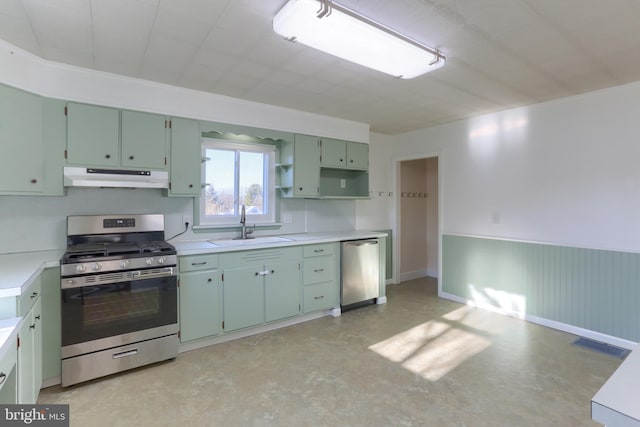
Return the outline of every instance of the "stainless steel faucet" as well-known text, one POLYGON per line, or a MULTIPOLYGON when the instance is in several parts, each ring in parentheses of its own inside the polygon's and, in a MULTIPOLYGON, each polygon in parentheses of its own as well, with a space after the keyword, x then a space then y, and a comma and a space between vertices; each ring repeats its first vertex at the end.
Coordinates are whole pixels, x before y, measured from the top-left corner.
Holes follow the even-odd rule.
POLYGON ((252 234, 255 230, 255 223, 252 228, 252 229, 247 230, 246 221, 245 205, 242 205, 240 220, 241 225, 242 223, 241 237, 238 238, 241 239, 250 239, 254 238, 253 236, 249 236, 249 234, 252 234))

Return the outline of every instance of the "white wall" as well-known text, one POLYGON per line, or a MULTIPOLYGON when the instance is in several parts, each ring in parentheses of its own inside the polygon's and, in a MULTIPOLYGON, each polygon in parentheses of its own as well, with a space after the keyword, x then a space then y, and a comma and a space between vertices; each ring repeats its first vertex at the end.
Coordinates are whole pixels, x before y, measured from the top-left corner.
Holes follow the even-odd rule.
POLYGON ((634 251, 640 251, 640 82, 629 84, 554 101, 506 111, 392 137, 393 151, 386 167, 391 168, 395 160, 440 152, 440 172, 443 209, 442 232, 528 240, 584 247, 634 251))
POLYGON ((370 136, 369 149, 369 176, 370 200, 357 200, 356 205, 356 228, 362 230, 381 230, 392 229, 395 221, 394 194, 393 182, 391 177, 392 171, 390 164, 391 153, 393 149, 393 140, 391 136, 371 132, 370 136))

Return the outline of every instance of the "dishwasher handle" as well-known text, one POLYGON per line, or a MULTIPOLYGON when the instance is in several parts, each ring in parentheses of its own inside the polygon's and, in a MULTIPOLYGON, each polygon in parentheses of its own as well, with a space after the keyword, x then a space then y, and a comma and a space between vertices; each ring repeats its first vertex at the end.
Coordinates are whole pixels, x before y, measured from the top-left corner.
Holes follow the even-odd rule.
POLYGON ((365 240, 363 241, 346 241, 342 243, 346 246, 363 246, 372 245, 376 245, 380 242, 377 240, 365 240))

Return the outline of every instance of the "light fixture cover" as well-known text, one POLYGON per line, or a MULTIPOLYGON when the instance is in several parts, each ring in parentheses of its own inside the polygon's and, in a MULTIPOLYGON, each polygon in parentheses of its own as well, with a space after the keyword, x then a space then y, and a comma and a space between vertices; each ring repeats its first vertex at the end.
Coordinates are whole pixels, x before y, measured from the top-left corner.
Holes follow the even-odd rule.
POLYGON ((289 0, 273 19, 273 30, 289 40, 298 42, 341 58, 403 79, 410 79, 443 66, 446 58, 438 51, 408 39, 367 18, 334 3, 330 14, 319 19, 318 14, 322 2, 315 0, 289 0))

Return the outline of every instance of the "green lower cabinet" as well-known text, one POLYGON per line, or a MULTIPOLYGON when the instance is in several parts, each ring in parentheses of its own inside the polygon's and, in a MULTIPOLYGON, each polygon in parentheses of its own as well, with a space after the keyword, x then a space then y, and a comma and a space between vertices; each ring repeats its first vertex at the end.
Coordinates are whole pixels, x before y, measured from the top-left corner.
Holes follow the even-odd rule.
POLYGON ((303 253, 304 254, 303 265, 303 313, 307 313, 339 307, 339 296, 340 279, 339 275, 340 269, 340 260, 339 258, 340 248, 338 243, 325 243, 320 244, 305 246, 303 253))
POLYGON ((10 351, 7 351, 0 361, 0 404, 13 404, 17 403, 17 384, 16 380, 17 372, 17 353, 14 346, 10 351))
POLYGON ((179 298, 180 320, 180 342, 186 342, 218 335, 221 330, 221 323, 219 314, 220 298, 220 287, 217 269, 183 273, 180 276, 179 298))
POLYGON ((300 313, 300 270, 298 261, 285 261, 280 263, 265 265, 266 268, 269 273, 265 276, 265 321, 269 322, 295 316, 300 313))
POLYGON ((309 285, 305 285, 303 288, 303 309, 305 314, 316 311, 330 309, 337 306, 337 286, 335 281, 326 282, 309 285))
POLYGON ((300 264, 302 251, 300 247, 287 247, 270 249, 234 252, 222 255, 220 263, 222 270, 224 331, 228 332, 296 316, 300 313, 300 293, 301 275, 300 264))
POLYGON ((25 316, 21 327, 18 333, 19 340, 18 355, 18 404, 32 404, 36 402, 42 382, 42 337, 41 304, 39 296, 32 308, 25 316))
POLYGON ((231 331, 264 323, 264 280, 261 274, 264 270, 263 265, 251 265, 253 266, 225 269, 223 273, 224 313, 224 328, 225 332, 231 331))
POLYGON ((42 313, 42 377, 46 385, 51 385, 58 382, 61 374, 61 336, 60 271, 58 267, 45 269, 41 275, 42 285, 41 289, 42 313))

